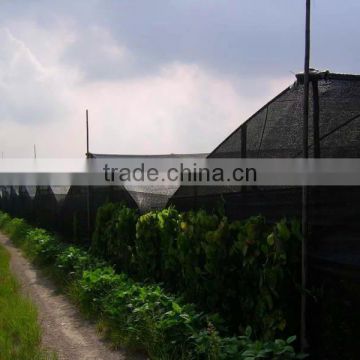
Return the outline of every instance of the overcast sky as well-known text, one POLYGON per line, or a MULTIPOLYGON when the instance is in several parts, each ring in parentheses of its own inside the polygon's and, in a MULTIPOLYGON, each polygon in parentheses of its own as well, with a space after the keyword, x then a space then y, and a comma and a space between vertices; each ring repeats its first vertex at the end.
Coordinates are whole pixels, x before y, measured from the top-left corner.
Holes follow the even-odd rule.
MULTIPOLYGON (((209 152, 262 105, 295 80, 294 73, 301 71, 303 64, 304 0, 63 0, 0 0, 0 149, 6 157, 31 157, 34 142, 41 157, 83 157, 86 150, 85 131, 85 108, 89 109, 90 119, 91 151, 106 153, 166 153, 209 152)), ((312 67, 339 72, 360 73, 360 28, 359 24, 360 0, 313 0, 313 32, 312 67)))

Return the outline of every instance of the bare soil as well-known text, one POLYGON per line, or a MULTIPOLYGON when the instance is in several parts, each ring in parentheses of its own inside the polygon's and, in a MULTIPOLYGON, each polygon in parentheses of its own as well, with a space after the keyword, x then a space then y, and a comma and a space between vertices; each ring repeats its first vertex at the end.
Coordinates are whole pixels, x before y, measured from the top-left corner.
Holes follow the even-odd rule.
POLYGON ((39 320, 42 330, 42 342, 44 348, 55 352, 58 356, 58 360, 116 360, 145 359, 143 356, 131 354, 124 350, 116 351, 110 349, 108 344, 102 340, 96 330, 95 325, 84 319, 74 305, 70 303, 66 296, 60 294, 54 284, 32 265, 11 242, 6 236, 0 233, 0 241, 7 249, 11 254, 10 266, 11 270, 19 281, 23 291, 33 302, 38 307, 39 320))

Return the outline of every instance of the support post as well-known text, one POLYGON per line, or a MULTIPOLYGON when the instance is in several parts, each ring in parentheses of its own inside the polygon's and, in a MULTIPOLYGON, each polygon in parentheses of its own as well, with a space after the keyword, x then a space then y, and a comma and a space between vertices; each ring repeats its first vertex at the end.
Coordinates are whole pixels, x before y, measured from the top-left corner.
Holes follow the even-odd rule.
MULTIPOLYGON (((91 233, 91 208, 90 191, 90 187, 88 184, 87 189, 87 225, 88 241, 90 241, 91 233)), ((88 160, 91 156, 90 157, 89 146, 89 128, 88 109, 86 109, 86 138, 87 146, 86 157, 88 160)))
MULTIPOLYGON (((307 283, 307 253, 308 231, 308 192, 305 184, 302 188, 302 231, 303 235, 301 261, 302 288, 301 303, 301 350, 305 352, 308 347, 306 328, 307 324, 307 297, 306 293, 307 283)), ((304 73, 304 89, 303 112, 303 157, 308 159, 308 127, 309 105, 309 78, 310 56, 310 30, 311 8, 311 0, 306 0, 306 16, 305 39, 305 50, 304 73)))
POLYGON ((87 145, 86 150, 87 148, 86 155, 88 159, 89 156, 89 130, 88 115, 88 111, 86 108, 86 143, 87 145))

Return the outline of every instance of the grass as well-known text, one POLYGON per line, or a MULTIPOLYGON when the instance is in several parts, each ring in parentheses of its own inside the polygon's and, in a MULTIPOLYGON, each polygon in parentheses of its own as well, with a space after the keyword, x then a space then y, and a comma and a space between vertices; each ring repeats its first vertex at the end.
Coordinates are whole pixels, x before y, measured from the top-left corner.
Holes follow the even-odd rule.
POLYGON ((9 266, 10 255, 4 247, 0 245, 0 360, 35 360, 56 359, 56 356, 45 351, 41 347, 41 331, 37 319, 37 310, 30 300, 24 297, 20 292, 19 284, 10 271, 9 266))

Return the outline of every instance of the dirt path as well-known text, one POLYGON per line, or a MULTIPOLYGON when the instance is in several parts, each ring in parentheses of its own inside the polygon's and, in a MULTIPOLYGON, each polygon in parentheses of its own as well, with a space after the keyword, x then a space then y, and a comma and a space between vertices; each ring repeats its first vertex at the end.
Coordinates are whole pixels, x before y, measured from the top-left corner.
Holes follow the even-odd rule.
POLYGON ((144 358, 128 354, 124 351, 114 351, 110 350, 97 334, 94 325, 89 323, 80 316, 77 309, 67 299, 64 295, 58 293, 55 286, 28 262, 17 248, 13 246, 9 239, 0 232, 0 241, 7 249, 11 255, 10 265, 12 271, 19 281, 25 294, 27 294, 38 307, 39 319, 43 332, 43 340, 44 348, 54 351, 58 354, 59 360, 115 360, 144 359, 144 358))

